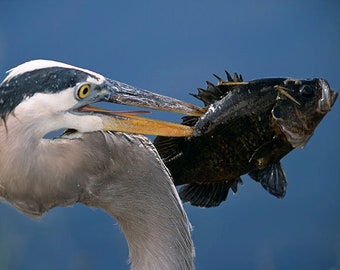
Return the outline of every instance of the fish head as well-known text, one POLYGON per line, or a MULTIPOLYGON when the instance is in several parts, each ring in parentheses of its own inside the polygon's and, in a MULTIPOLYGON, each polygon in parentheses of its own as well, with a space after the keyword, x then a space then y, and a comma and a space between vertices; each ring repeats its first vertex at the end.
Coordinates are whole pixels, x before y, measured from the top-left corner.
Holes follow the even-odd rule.
POLYGON ((273 118, 274 124, 277 124, 281 131, 285 136, 289 143, 295 148, 301 148, 305 146, 317 126, 326 114, 330 111, 336 100, 338 94, 335 90, 331 89, 327 81, 323 79, 315 78, 316 79, 301 80, 289 79, 283 80, 281 84, 274 86, 278 93, 277 100, 271 112, 273 118))

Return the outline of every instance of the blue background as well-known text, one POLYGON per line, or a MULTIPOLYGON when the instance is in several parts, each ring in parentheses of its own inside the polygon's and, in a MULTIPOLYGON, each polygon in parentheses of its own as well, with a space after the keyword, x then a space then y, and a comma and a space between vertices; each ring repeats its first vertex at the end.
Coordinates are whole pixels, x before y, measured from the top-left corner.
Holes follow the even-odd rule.
MULTIPOLYGON (((28 60, 40 58, 57 60, 90 69, 111 78, 200 105, 188 92, 195 92, 197 87, 205 87, 205 80, 215 81, 211 73, 223 75, 224 69, 240 72, 246 80, 267 77, 284 76, 300 78, 325 77, 333 88, 340 90, 340 4, 338 0, 236 1, 66 1, 30 1, 0 0, 0 73, 4 79, 5 71, 28 60)), ((340 107, 338 102, 320 125, 305 149, 292 151, 282 162, 289 180, 287 195, 282 201, 270 195, 258 184, 246 177, 236 196, 229 196, 228 200, 216 209, 201 209, 185 205, 188 215, 194 227, 193 236, 196 248, 196 269, 340 269, 340 164, 339 159, 340 107)), ((38 220, 31 220, 6 204, 0 203, 0 269, 128 269, 127 262, 128 253, 127 246, 116 222, 102 211, 78 205, 68 208, 55 208, 38 220)), ((158 114, 163 120, 180 121, 180 116, 158 114)))

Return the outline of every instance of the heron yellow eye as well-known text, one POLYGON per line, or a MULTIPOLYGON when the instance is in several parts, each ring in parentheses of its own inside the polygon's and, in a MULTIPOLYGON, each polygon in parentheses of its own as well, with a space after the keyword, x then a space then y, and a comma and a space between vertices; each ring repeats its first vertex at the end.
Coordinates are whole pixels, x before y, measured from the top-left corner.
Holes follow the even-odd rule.
POLYGON ((87 97, 89 94, 91 90, 91 85, 89 84, 85 84, 80 86, 77 92, 77 96, 79 99, 83 99, 87 97))

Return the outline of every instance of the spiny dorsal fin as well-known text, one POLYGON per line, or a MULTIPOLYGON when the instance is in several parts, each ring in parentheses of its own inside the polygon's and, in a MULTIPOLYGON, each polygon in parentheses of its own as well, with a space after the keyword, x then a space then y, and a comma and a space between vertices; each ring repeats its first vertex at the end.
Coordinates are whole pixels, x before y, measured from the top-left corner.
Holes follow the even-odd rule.
POLYGON ((217 97, 215 92, 213 92, 200 88, 197 89, 198 93, 197 94, 193 94, 191 93, 189 94, 200 100, 204 103, 205 106, 207 106, 211 104, 216 100, 217 100, 217 97))
POLYGON ((222 78, 215 74, 213 74, 214 77, 218 79, 218 83, 220 84, 221 83, 225 81, 222 79, 222 78))
POLYGON ((182 187, 179 191, 179 195, 183 202, 189 202, 191 205, 201 207, 206 207, 206 208, 219 206, 221 202, 226 200, 230 188, 235 194, 237 191, 237 185, 243 183, 240 177, 237 178, 225 182, 205 183, 199 184, 197 183, 187 184, 182 187))
POLYGON ((231 76, 229 72, 225 70, 226 75, 227 77, 227 81, 223 81, 220 83, 232 82, 230 83, 235 82, 243 82, 243 80, 242 75, 235 72, 234 75, 234 77, 231 76))
POLYGON ((193 96, 202 101, 203 101, 204 105, 207 106, 214 103, 222 98, 230 91, 230 87, 234 86, 235 84, 239 84, 243 82, 243 78, 240 74, 234 73, 233 77, 226 71, 225 70, 227 79, 223 80, 222 78, 215 74, 212 75, 218 79, 218 84, 216 85, 210 82, 211 81, 206 81, 207 85, 207 89, 198 88, 198 93, 196 94, 190 94, 193 96))
POLYGON ((281 162, 277 162, 269 165, 265 167, 255 170, 247 174, 251 177, 251 178, 258 182, 271 194, 277 197, 278 198, 282 198, 285 196, 287 184, 287 179, 284 171, 280 163, 281 162))
POLYGON ((232 77, 228 71, 226 69, 225 72, 227 77, 227 81, 229 82, 233 82, 234 81, 232 77))
POLYGON ((207 91, 214 93, 214 95, 216 95, 223 96, 224 94, 224 93, 220 88, 209 81, 206 81, 207 85, 207 91))

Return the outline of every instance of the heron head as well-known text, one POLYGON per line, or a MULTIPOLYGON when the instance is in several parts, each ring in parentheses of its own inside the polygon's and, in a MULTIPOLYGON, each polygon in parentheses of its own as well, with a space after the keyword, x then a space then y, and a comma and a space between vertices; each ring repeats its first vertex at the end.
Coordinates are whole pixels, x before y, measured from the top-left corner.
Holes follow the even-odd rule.
POLYGON ((199 116, 204 113, 203 109, 181 101, 144 90, 110 79, 91 71, 62 63, 46 60, 33 60, 10 70, 7 76, 0 85, 0 116, 5 122, 10 115, 15 116, 20 121, 38 125, 43 133, 63 128, 70 128, 85 132, 101 130, 106 130, 165 136, 190 136, 192 131, 190 127, 138 116, 136 112, 117 112, 92 106, 98 102, 107 102, 139 107, 173 112, 199 116))

